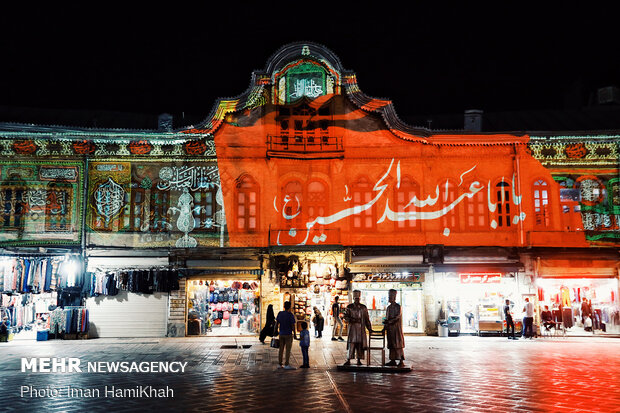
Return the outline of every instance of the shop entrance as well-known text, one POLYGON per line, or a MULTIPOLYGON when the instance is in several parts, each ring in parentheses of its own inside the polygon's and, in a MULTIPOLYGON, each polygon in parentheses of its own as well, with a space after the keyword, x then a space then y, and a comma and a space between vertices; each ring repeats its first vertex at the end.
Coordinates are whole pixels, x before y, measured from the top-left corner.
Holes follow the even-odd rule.
POLYGON ((388 296, 388 290, 393 289, 397 290, 396 302, 401 304, 403 333, 424 333, 424 321, 422 287, 420 283, 384 282, 371 282, 353 282, 353 290, 360 290, 361 294, 361 302, 367 306, 369 312, 370 320, 374 330, 378 330, 382 329, 387 307, 389 305, 388 296))
POLYGON ((245 335, 257 335, 260 330, 260 282, 256 280, 224 279, 207 277, 187 280, 187 336, 194 336, 203 335, 218 336, 245 335))
POLYGON ((538 290, 538 303, 541 311, 545 311, 545 305, 551 312, 555 323, 562 323, 568 335, 585 335, 601 333, 620 333, 620 309, 618 305, 618 278, 539 278, 537 282, 538 290))

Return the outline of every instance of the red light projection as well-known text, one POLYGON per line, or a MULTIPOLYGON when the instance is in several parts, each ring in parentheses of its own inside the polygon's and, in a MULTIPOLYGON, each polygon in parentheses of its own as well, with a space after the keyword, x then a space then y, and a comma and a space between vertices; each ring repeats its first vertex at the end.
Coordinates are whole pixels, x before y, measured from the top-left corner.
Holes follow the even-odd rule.
MULTIPOLYGON (((517 246, 530 245, 556 245, 587 246, 583 233, 563 231, 559 209, 559 187, 545 167, 527 151, 528 137, 509 135, 447 135, 417 136, 405 130, 389 127, 383 118, 370 109, 364 110, 342 95, 328 95, 312 100, 305 98, 292 105, 271 104, 232 113, 214 134, 219 168, 224 183, 222 187, 231 246, 286 245, 424 245, 428 244, 517 246), (544 205, 535 204, 534 184, 542 180, 546 183, 544 205), (248 194, 240 190, 239 178, 253 183, 253 201, 248 204, 248 194), (545 213, 545 227, 535 226, 535 216, 545 213), (248 217, 252 217, 253 227, 248 226, 248 217)), ((369 101, 363 107, 385 107, 385 101, 369 101)))

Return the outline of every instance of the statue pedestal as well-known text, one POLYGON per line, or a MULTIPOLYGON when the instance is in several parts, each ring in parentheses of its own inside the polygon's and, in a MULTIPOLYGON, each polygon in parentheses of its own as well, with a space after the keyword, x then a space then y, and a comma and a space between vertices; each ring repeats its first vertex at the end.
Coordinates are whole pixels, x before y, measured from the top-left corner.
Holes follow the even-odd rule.
POLYGON ((363 372, 388 373, 407 373, 412 371, 412 367, 406 366, 401 368, 397 367, 383 366, 360 366, 353 364, 356 362, 352 361, 352 364, 348 366, 338 365, 337 368, 338 371, 363 372))

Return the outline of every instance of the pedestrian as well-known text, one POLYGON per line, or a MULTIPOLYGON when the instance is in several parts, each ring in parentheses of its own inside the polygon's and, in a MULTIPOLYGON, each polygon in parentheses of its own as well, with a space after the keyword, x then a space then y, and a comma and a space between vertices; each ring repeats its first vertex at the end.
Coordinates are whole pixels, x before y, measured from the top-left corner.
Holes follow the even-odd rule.
POLYGON ((332 314, 334 321, 332 335, 332 341, 337 341, 335 340, 344 341, 342 335, 343 327, 344 329, 343 323, 340 317, 340 311, 339 296, 335 295, 334 302, 332 306, 332 314))
POLYGON ((553 316, 551 311, 549 310, 549 306, 545 304, 545 310, 541 312, 541 320, 546 331, 549 332, 550 330, 555 324, 553 320, 553 316))
POLYGON ((261 343, 265 344, 265 340, 267 336, 273 337, 275 328, 275 317, 273 308, 273 304, 269 304, 267 309, 266 320, 264 327, 261 331, 259 337, 261 343))
POLYGON ((299 324, 301 324, 302 331, 300 333, 300 345, 303 358, 303 363, 299 368, 309 368, 309 357, 308 352, 310 344, 310 335, 308 329, 308 324, 304 321, 299 324))
POLYGON ((582 324, 586 325, 585 324, 585 319, 592 314, 590 312, 590 307, 588 304, 588 300, 585 298, 584 298, 581 304, 581 312, 582 324))
POLYGON ((279 332, 279 353, 278 358, 279 368, 283 368, 289 370, 295 369, 295 367, 290 366, 289 363, 293 340, 295 336, 296 320, 291 311, 291 302, 287 300, 284 304, 284 311, 279 312, 276 318, 276 328, 279 332), (283 354, 286 349, 284 367, 283 364, 283 354))
POLYGON ((315 337, 320 338, 322 337, 322 333, 324 326, 324 319, 320 311, 317 307, 314 307, 314 312, 315 314, 312 320, 315 330, 315 337))
POLYGON ((515 326, 512 318, 510 306, 510 301, 511 300, 507 299, 505 301, 504 312, 506 324, 506 332, 508 336, 508 339, 518 340, 515 336, 515 326), (508 335, 511 328, 512 328, 512 336, 508 335))
POLYGON ((385 365, 390 366, 396 366, 396 360, 399 360, 398 368, 404 368, 404 337, 402 329, 402 310, 400 304, 396 303, 396 297, 397 291, 394 289, 390 289, 388 293, 389 304, 386 310, 386 316, 384 329, 386 333, 387 341, 387 346, 389 350, 389 357, 390 361, 385 365))
POLYGON ((523 311, 525 313, 524 322, 524 326, 523 337, 532 339, 534 335, 533 331, 534 309, 534 303, 530 302, 528 296, 525 299, 525 305, 523 311))
POLYGON ((361 359, 364 358, 364 352, 367 347, 367 343, 366 328, 370 333, 372 329, 367 308, 365 305, 360 303, 361 292, 358 290, 353 290, 353 296, 354 302, 348 305, 345 312, 345 319, 348 323, 348 337, 347 342, 348 358, 344 365, 349 367, 351 358, 357 358, 357 365, 361 365, 361 359))

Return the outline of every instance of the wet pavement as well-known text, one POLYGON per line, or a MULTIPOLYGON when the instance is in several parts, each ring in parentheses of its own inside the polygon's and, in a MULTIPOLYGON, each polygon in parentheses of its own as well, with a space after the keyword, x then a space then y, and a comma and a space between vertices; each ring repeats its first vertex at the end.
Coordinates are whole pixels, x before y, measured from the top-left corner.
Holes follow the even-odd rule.
MULTIPOLYGON (((514 341, 498 337, 425 337, 407 336, 405 358, 413 370, 409 373, 341 372, 335 368, 346 360, 346 343, 332 341, 327 338, 312 341, 310 353, 311 369, 277 370, 277 350, 261 344, 254 338, 215 337, 211 338, 107 339, 38 342, 19 340, 0 344, 0 412, 43 411, 47 412, 88 411, 128 412, 154 409, 160 412, 206 411, 215 412, 314 412, 447 411, 462 412, 565 411, 569 412, 588 411, 620 412, 620 338, 544 338, 514 341), (21 372, 21 358, 54 357, 78 358, 83 371, 69 373, 21 372), (129 369, 131 365, 161 368, 157 362, 184 362, 184 372, 88 372, 88 362, 125 362, 129 369), (250 344, 251 348, 220 348, 232 344, 250 344)), ((299 345, 295 341, 290 364, 297 367, 302 363, 299 345)), ((380 352, 372 352, 375 363, 380 362, 380 352)), ((172 364, 172 369, 180 369, 180 364, 172 364)))

